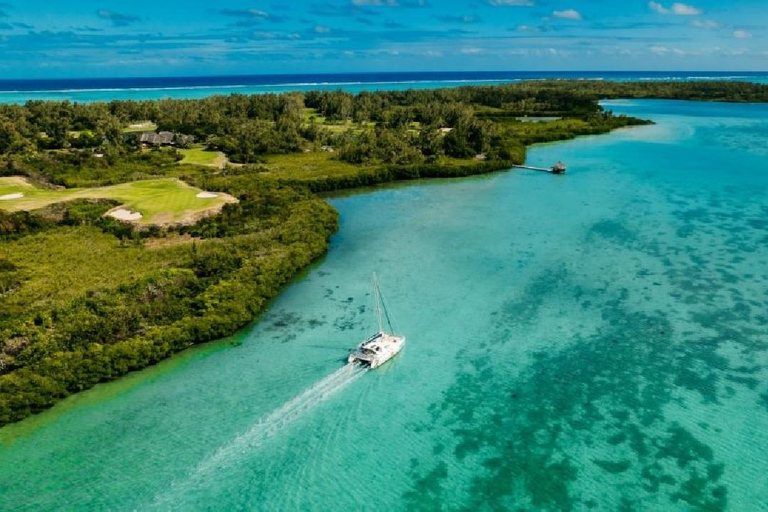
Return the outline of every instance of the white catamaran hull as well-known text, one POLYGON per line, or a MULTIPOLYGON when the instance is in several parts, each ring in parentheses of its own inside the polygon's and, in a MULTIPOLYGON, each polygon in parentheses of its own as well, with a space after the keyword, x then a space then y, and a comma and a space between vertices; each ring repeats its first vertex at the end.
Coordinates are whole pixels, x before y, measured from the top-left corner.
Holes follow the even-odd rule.
POLYGON ((379 332, 358 346, 348 357, 348 362, 366 365, 372 369, 381 366, 400 352, 405 344, 405 337, 388 334, 383 332, 379 332))
POLYGON ((360 364, 368 366, 372 369, 380 366, 399 353, 405 342, 405 337, 393 334, 394 329, 381 292, 376 274, 374 272, 372 293, 374 304, 375 316, 377 323, 377 332, 362 343, 348 356, 348 363, 360 364), (389 332, 384 329, 384 321, 385 317, 389 332))

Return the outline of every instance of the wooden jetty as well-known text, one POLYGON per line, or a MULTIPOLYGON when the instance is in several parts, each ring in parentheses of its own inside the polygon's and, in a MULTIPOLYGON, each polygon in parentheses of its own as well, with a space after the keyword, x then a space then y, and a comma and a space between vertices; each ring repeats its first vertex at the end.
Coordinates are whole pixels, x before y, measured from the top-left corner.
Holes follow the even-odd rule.
POLYGON ((565 174, 567 170, 566 165, 561 162, 558 162, 550 168, 546 168, 538 167, 523 165, 514 165, 511 167, 518 169, 531 170, 533 171, 546 172, 554 174, 565 174))

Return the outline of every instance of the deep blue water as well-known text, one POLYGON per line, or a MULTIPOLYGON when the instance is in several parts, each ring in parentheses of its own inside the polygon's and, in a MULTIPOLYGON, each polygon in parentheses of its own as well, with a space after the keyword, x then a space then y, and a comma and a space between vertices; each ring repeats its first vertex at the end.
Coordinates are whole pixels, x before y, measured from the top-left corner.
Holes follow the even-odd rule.
POLYGON ((315 89, 343 89, 352 92, 367 90, 393 90, 415 88, 451 87, 464 85, 501 83, 537 79, 596 79, 620 81, 637 81, 660 80, 674 81, 691 80, 729 80, 768 83, 768 72, 668 72, 664 71, 648 72, 570 72, 566 71, 548 72, 510 72, 437 72, 313 74, 232 76, 185 77, 60 79, 52 80, 0 80, 0 103, 22 103, 29 100, 67 100, 85 102, 121 99, 199 98, 217 94, 243 93, 248 94, 310 90, 315 89))

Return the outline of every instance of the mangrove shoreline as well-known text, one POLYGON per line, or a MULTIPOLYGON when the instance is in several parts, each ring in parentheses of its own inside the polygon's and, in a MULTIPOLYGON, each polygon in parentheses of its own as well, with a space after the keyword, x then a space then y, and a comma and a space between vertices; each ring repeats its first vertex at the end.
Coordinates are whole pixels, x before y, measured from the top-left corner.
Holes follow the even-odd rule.
POLYGON ((470 87, 448 90, 365 93, 320 93, 217 97, 204 100, 170 100, 83 105, 41 102, 0 108, 0 148, 3 176, 23 175, 41 187, 94 187, 160 177, 177 177, 197 188, 231 194, 240 201, 193 225, 140 228, 103 216, 117 205, 107 200, 78 200, 0 216, 0 427, 46 409, 67 396, 151 365, 192 346, 229 336, 253 321, 294 277, 327 253, 329 241, 338 228, 338 213, 319 194, 417 179, 465 177, 504 170, 524 162, 526 146, 604 133, 650 122, 603 112, 597 101, 618 96, 723 101, 768 101, 768 87, 727 82, 699 84, 623 84, 553 81, 490 87, 470 87), (125 127, 148 119, 162 129, 192 137, 207 150, 224 152, 236 165, 220 169, 179 163, 178 148, 147 148, 125 132, 125 127), (559 118, 551 122, 523 123, 516 119, 521 115, 559 118))

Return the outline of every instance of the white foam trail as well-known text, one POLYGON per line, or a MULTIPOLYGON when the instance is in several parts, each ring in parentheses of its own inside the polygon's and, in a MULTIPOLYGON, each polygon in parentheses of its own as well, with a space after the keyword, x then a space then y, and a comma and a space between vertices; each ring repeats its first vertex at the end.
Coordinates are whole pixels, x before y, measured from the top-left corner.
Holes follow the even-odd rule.
MULTIPOLYGON (((348 364, 306 389, 301 393, 252 425, 248 430, 220 448, 200 463, 192 472, 186 481, 172 485, 171 493, 185 492, 198 482, 204 480, 211 472, 235 464, 239 457, 252 451, 307 412, 355 381, 368 371, 367 367, 352 364, 348 364)), ((162 506, 174 497, 168 494, 156 498, 154 506, 162 506)))
POLYGON ((366 367, 348 364, 311 386, 295 397, 259 421, 230 443, 222 447, 198 466, 197 471, 203 473, 215 468, 229 464, 234 456, 239 453, 245 453, 261 445, 265 441, 299 417, 356 380, 367 371, 366 367))

